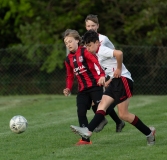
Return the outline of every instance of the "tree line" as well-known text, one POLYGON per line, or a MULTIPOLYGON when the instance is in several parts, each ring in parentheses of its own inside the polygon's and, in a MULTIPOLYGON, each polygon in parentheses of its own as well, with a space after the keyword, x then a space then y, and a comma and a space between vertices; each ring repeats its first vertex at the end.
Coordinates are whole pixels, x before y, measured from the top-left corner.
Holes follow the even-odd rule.
POLYGON ((166 17, 167 13, 167 1, 161 0, 147 0, 143 1, 139 0, 89 0, 75 0, 71 1, 67 0, 25 0, 0 0, 0 43, 0 59, 1 63, 16 63, 21 64, 27 62, 36 62, 39 64, 40 70, 49 73, 53 72, 56 67, 63 68, 63 62, 66 56, 62 36, 63 33, 67 28, 76 29, 82 36, 86 30, 85 27, 85 19, 88 14, 94 14, 98 15, 100 25, 99 32, 108 36, 115 46, 127 45, 134 46, 166 46, 167 42, 167 21, 166 17))

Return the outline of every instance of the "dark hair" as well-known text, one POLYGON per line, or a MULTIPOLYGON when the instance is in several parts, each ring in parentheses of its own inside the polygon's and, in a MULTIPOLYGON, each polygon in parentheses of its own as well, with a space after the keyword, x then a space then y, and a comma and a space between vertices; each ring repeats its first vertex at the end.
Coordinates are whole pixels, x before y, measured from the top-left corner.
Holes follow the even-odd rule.
POLYGON ((87 16, 85 20, 85 22, 89 20, 93 21, 94 23, 99 24, 98 20, 98 16, 96 15, 91 14, 87 15, 87 16))
POLYGON ((86 32, 83 37, 83 41, 86 45, 87 44, 91 42, 95 42, 94 43, 98 40, 99 42, 99 38, 98 33, 97 34, 94 30, 90 30, 86 32))

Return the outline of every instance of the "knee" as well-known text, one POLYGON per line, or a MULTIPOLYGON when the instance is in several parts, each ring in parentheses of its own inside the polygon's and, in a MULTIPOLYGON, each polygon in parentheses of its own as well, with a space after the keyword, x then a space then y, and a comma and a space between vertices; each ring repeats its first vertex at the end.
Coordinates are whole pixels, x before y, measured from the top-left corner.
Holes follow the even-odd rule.
POLYGON ((122 120, 127 121, 128 119, 128 115, 124 113, 119 113, 119 116, 122 120))

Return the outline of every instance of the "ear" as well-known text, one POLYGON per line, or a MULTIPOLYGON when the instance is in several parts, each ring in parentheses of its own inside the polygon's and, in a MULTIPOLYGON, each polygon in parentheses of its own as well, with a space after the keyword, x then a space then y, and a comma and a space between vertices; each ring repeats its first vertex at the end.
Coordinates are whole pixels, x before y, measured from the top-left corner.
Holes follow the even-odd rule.
POLYGON ((95 43, 95 44, 100 45, 100 43, 97 39, 95 43))
POLYGON ((99 28, 99 24, 97 24, 97 31, 99 28))

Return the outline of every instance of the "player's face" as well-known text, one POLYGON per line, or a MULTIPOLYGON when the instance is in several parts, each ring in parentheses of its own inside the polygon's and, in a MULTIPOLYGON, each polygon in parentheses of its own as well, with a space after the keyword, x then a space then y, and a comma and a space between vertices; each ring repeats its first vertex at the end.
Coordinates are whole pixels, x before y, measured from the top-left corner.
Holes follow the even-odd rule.
POLYGON ((65 37, 64 42, 66 46, 69 50, 69 51, 74 52, 78 49, 78 46, 79 40, 74 39, 74 37, 67 37, 69 36, 65 37))
POLYGON ((99 27, 99 24, 92 22, 94 21, 88 20, 87 19, 85 26, 86 24, 86 30, 94 30, 96 33, 99 27))
POLYGON ((94 54, 96 54, 97 49, 98 51, 99 46, 99 42, 97 40, 94 44, 94 42, 89 42, 91 43, 85 44, 85 45, 88 51, 94 54))

